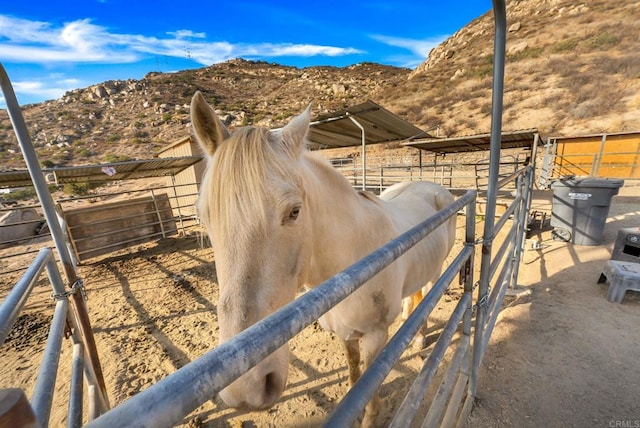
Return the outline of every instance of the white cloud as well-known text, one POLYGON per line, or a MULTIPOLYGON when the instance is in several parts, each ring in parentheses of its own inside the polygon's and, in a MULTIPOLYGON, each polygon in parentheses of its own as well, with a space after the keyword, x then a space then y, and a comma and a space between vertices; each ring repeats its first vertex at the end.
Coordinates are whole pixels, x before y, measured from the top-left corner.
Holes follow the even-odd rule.
POLYGON ((48 23, 36 21, 32 21, 0 15, 0 60, 7 60, 28 63, 102 62, 118 63, 134 61, 140 57, 134 52, 128 52, 117 48, 114 37, 102 27, 91 24, 89 20, 80 20, 67 23, 61 28, 54 28, 48 23))
POLYGON ((197 33, 190 30, 179 30, 177 31, 173 32, 169 32, 165 33, 168 34, 180 39, 183 38, 206 38, 206 33, 202 32, 197 33))
POLYGON ((83 85, 83 83, 77 79, 64 79, 60 80, 46 81, 41 80, 35 81, 18 81, 12 83, 17 93, 28 95, 36 95, 39 97, 46 99, 56 99, 61 97, 65 92, 79 87, 83 85))
POLYGON ((417 56, 414 60, 408 62, 414 62, 414 66, 425 60, 431 50, 439 45, 449 37, 448 35, 439 36, 427 39, 411 39, 380 35, 371 35, 372 38, 380 42, 391 46, 403 48, 408 50, 417 56))
MULTIPOLYGON (((208 65, 239 57, 261 59, 287 56, 300 57, 327 56, 331 57, 365 53, 355 48, 291 43, 258 43, 254 44, 242 43, 235 44, 224 41, 208 42, 206 33, 184 29, 168 32, 161 38, 136 34, 114 33, 105 27, 94 24, 88 19, 81 19, 59 25, 47 22, 28 20, 0 14, 0 62, 11 62, 23 64, 40 64, 51 70, 55 70, 56 66, 93 63, 112 64, 128 64, 159 56, 189 59, 203 65, 208 65)), ((18 80, 12 83, 20 99, 30 102, 59 98, 67 91, 93 83, 74 80, 66 80, 61 76, 48 75, 36 81, 18 80)), ((0 109, 6 106, 0 95, 0 109)))
POLYGON ((264 55, 265 51, 268 56, 301 56, 305 57, 322 55, 320 56, 338 56, 350 54, 359 54, 364 52, 353 48, 342 48, 330 46, 313 45, 305 44, 282 44, 278 45, 270 44, 263 44, 256 46, 259 55, 264 55))
MULTIPOLYGON (((45 100, 57 99, 63 96, 66 92, 86 85, 86 83, 76 79, 60 78, 56 75, 51 75, 38 80, 34 80, 12 81, 12 86, 20 104, 26 103, 22 101, 26 99, 28 104, 32 99, 45 100)), ((0 93, 0 108, 6 108, 6 103, 4 97, 0 93)))
POLYGON ((188 57, 202 64, 207 65, 237 57, 261 57, 300 56, 304 57, 317 56, 337 56, 363 53, 358 49, 342 47, 287 43, 279 44, 260 43, 256 44, 233 44, 226 42, 207 42, 205 33, 184 29, 168 33, 168 38, 147 37, 143 35, 110 33, 107 28, 92 24, 88 18, 66 23, 61 27, 55 27, 46 22, 30 21, 0 14, 0 59, 26 63, 89 62, 122 63, 134 62, 149 54, 183 58, 188 57))

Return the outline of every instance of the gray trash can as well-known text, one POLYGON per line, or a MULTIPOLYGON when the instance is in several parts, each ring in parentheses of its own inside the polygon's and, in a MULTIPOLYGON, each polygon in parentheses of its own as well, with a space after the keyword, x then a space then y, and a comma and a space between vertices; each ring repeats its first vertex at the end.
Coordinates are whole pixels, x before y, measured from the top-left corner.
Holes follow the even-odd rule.
POLYGON ((617 194, 624 181, 620 179, 590 178, 569 177, 558 180, 551 185, 553 193, 551 226, 554 228, 553 233, 554 239, 563 240, 578 245, 592 246, 600 243, 609 211, 612 197, 617 194))

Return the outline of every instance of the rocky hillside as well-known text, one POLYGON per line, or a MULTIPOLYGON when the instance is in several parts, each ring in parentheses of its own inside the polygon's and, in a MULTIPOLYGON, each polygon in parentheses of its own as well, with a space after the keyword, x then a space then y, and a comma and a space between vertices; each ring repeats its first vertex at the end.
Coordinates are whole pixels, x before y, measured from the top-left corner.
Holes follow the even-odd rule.
MULTIPOLYGON (((640 0, 618 1, 594 0, 582 3, 564 0, 513 0, 507 2, 507 51, 505 75, 503 130, 538 128, 546 136, 628 131, 640 131, 640 0)), ((490 125, 494 22, 491 11, 468 24, 430 53, 426 61, 410 74, 408 81, 396 88, 385 92, 377 98, 385 106, 406 119, 423 127, 441 125, 445 135, 464 135, 488 132, 490 125)))
MULTIPOLYGON (((384 86, 402 84, 408 78, 410 70, 368 63, 343 68, 329 67, 314 67, 301 69, 262 62, 254 62, 238 59, 204 68, 173 73, 150 73, 141 80, 109 81, 86 88, 68 92, 60 99, 25 107, 23 112, 41 162, 47 166, 83 164, 147 158, 163 147, 190 134, 189 103, 195 91, 200 89, 229 127, 253 124, 271 126, 281 125, 312 103, 315 114, 327 113, 375 97, 384 86)), ((21 156, 6 111, 0 111, 0 163, 7 167, 21 167, 21 156)))
MULTIPOLYGON (((413 70, 366 63, 343 68, 327 67, 294 68, 270 63, 235 60, 199 69, 168 74, 150 73, 141 80, 111 81, 66 93, 61 99, 24 107, 24 114, 41 161, 46 165, 74 165, 149 157, 160 148, 189 134, 189 101, 195 90, 201 90, 230 127, 252 124, 278 126, 312 102, 317 115, 371 99, 423 129, 439 126, 439 135, 453 136, 489 132, 490 125, 493 37, 493 16, 490 12, 468 24, 432 52, 423 64, 413 70)), ((582 3, 566 0, 512 0, 507 3, 508 18, 507 63, 505 78, 503 130, 513 130, 536 127, 546 136, 640 130, 640 58, 637 54, 640 35, 640 0, 617 2, 597 0, 582 3)), ((24 167, 15 138, 5 111, 0 111, 0 167, 24 167)))

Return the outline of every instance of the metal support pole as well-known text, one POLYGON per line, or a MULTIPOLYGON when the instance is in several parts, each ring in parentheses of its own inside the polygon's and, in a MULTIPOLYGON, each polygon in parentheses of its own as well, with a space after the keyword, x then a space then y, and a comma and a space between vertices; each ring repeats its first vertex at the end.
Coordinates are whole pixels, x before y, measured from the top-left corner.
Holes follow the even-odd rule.
POLYGON ((83 395, 83 361, 84 355, 82 343, 75 343, 73 347, 71 382, 69 397, 69 403, 67 421, 67 428, 73 428, 79 427, 82 425, 83 395))
POLYGON ((176 188, 175 175, 172 174, 171 177, 172 187, 175 199, 176 207, 181 228, 184 234, 185 228, 183 222, 183 216, 181 213, 181 203, 178 197, 176 188))
POLYGON ((347 116, 361 131, 361 136, 362 144, 361 142, 362 150, 361 148, 362 168, 362 190, 366 190, 366 137, 364 128, 352 115, 347 112, 347 116))
POLYGON ((606 133, 602 135, 600 150, 595 156, 594 162, 592 167, 592 171, 591 175, 594 177, 598 177, 603 155, 607 137, 606 133))
POLYGON ((495 204, 497 197, 497 188, 501 143, 502 116, 506 38, 506 9, 505 0, 493 0, 495 28, 494 33, 494 62, 493 79, 491 133, 488 186, 487 192, 481 263, 480 282, 478 293, 476 321, 476 328, 474 334, 474 341, 472 374, 469 386, 469 395, 476 396, 477 388, 477 373, 480 365, 486 313, 486 302, 489 286, 489 271, 491 260, 495 214, 495 204))
POLYGON ((151 189, 151 194, 152 200, 156 214, 158 220, 161 233, 163 239, 166 238, 166 235, 163 222, 163 219, 160 212, 155 195, 154 191, 152 190, 151 189))
POLYGON ((66 298, 57 302, 43 358, 32 397, 32 406, 37 418, 42 426, 48 426, 59 362, 61 346, 64 335, 64 329, 67 317, 68 303, 66 298))
MULTIPOLYGON (((58 221, 53 200, 50 193, 40 166, 36 152, 33 146, 19 105, 7 74, 4 68, 0 63, 0 84, 5 100, 8 113, 24 158, 41 205, 67 279, 69 286, 75 284, 78 279, 74 264, 65 241, 62 229, 58 221)), ((94 369, 104 400, 108 403, 108 397, 96 346, 85 302, 79 293, 73 293, 73 300, 86 349, 94 369)))
POLYGON ((511 288, 515 288, 517 284, 519 272, 519 268, 522 256, 527 230, 528 207, 531 197, 531 191, 533 176, 533 168, 528 167, 521 181, 519 177, 521 191, 519 190, 522 200, 520 203, 520 210, 518 218, 514 218, 514 221, 517 221, 519 225, 519 230, 517 231, 514 246, 514 262, 511 288))

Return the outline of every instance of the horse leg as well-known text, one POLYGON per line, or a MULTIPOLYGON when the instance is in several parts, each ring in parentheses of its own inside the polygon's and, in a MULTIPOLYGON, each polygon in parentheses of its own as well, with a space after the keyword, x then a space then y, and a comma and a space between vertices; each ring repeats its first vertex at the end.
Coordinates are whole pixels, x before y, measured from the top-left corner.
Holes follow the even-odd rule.
POLYGON ((421 302, 424 295, 421 290, 414 292, 411 296, 402 299, 402 316, 403 322, 407 320, 413 311, 421 302))
MULTIPOLYGON (((413 294, 403 299, 402 304, 402 319, 406 320, 412 312, 421 302, 431 288, 431 283, 429 283, 413 294)), ((426 339, 428 331, 427 321, 426 319, 413 341, 412 344, 415 349, 424 349, 427 345, 427 341, 426 339)))
POLYGON ((414 309, 421 301, 423 296, 422 291, 418 291, 411 295, 407 297, 402 300, 402 320, 406 320, 414 309))
MULTIPOLYGON (((428 323, 428 317, 427 317, 421 327, 418 333, 412 342, 415 349, 424 349, 427 345, 428 323)), ((421 299, 425 297, 430 290, 433 284, 429 283, 423 287, 419 293, 420 293, 422 297, 421 299)), ((420 302, 419 300, 414 306, 414 309, 420 302)))
MULTIPOLYGON (((385 329, 380 329, 365 334, 362 338, 362 345, 364 356, 364 361, 365 371, 367 369, 384 346, 388 337, 388 331, 385 329)), ((362 424, 362 428, 375 427, 381 407, 381 400, 377 392, 366 406, 362 424)))
POLYGON ((360 376, 360 358, 359 339, 352 339, 350 340, 343 340, 349 371, 349 382, 351 388, 353 386, 360 376))

